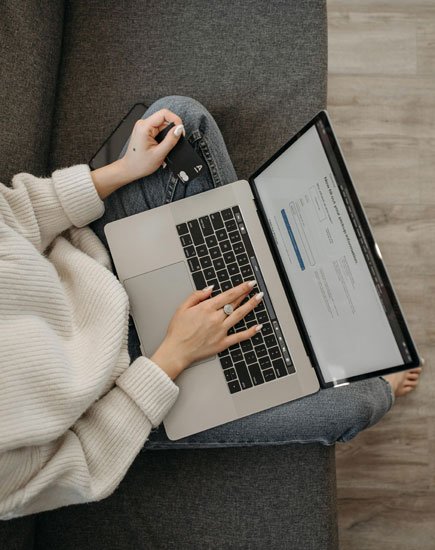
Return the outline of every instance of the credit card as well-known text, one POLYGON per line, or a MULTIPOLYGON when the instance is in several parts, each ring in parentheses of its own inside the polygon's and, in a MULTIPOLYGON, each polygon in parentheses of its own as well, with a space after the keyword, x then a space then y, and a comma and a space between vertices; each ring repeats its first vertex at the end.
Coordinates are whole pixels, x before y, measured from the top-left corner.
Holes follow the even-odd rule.
MULTIPOLYGON (((189 142, 181 135, 177 143, 167 156, 165 162, 174 175, 178 177, 183 183, 187 183, 199 176, 206 170, 205 165, 203 160, 196 152, 189 142)), ((175 125, 172 121, 168 126, 155 136, 155 140, 159 143, 164 139, 166 135, 175 125)))

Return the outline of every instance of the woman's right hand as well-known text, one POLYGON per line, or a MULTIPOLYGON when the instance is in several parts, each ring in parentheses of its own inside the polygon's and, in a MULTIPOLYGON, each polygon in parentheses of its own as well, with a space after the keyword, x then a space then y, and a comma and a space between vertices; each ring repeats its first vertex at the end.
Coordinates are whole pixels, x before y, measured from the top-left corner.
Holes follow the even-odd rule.
POLYGON ((228 330, 232 327, 256 307, 263 297, 263 293, 258 293, 245 303, 240 305, 256 284, 255 280, 241 284, 210 299, 212 287, 194 292, 179 306, 171 320, 164 340, 151 359, 174 380, 184 369, 193 363, 222 351, 234 344, 250 338, 260 330, 262 325, 255 325, 246 330, 227 335, 228 330), (222 310, 225 304, 231 304, 235 310, 229 316, 222 310))

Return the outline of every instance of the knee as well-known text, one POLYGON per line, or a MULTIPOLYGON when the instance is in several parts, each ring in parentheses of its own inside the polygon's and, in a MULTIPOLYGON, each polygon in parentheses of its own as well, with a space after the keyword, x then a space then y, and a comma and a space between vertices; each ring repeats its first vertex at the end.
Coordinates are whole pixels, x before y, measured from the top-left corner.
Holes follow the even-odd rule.
POLYGON ((200 102, 193 98, 187 96, 173 95, 160 98, 152 104, 153 105, 149 108, 150 114, 164 108, 169 110, 179 116, 182 120, 186 128, 186 131, 192 131, 197 128, 204 130, 207 123, 214 120, 212 116, 206 108, 200 102))
POLYGON ((390 389, 387 382, 379 378, 374 378, 355 383, 350 386, 346 398, 346 403, 342 406, 348 413, 344 416, 348 419, 341 427, 341 433, 337 436, 337 441, 344 442, 351 440, 361 431, 374 425, 381 420, 384 415, 388 412, 392 405, 392 401, 390 389))

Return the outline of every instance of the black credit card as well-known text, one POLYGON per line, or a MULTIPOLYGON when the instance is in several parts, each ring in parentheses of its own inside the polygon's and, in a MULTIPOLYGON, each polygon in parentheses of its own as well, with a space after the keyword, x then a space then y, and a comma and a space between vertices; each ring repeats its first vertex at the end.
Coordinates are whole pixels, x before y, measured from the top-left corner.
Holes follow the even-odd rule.
MULTIPOLYGON (((205 171, 205 167, 203 159, 199 156, 189 142, 181 135, 177 143, 167 156, 165 160, 169 168, 175 176, 177 176, 183 183, 187 183, 199 176, 205 171)), ((164 139, 166 135, 175 125, 172 121, 168 126, 161 131, 154 139, 159 143, 164 139)))

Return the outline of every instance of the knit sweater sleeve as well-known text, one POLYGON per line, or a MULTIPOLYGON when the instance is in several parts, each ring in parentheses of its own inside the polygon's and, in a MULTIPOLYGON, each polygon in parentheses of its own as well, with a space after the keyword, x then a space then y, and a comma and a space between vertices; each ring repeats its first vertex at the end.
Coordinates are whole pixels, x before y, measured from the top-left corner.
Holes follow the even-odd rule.
POLYGON ((12 188, 0 183, 0 218, 7 225, 29 240, 42 253, 56 236, 72 226, 83 227, 101 216, 104 212, 104 204, 99 197, 92 180, 88 165, 78 165, 71 167, 55 171, 50 178, 38 178, 30 174, 22 173, 15 175, 12 180, 12 188))
MULTIPOLYGON (((0 451, 0 519, 9 519, 52 509, 67 505, 82 503, 103 499, 113 492, 125 475, 129 467, 147 439, 152 427, 159 425, 177 398, 179 389, 160 368, 147 358, 139 357, 117 380, 115 387, 91 406, 75 423, 58 438, 38 445, 16 447, 2 437, 0 451)), ((26 427, 26 419, 23 411, 22 426, 26 427)), ((17 436, 11 433, 11 439, 17 436)))

